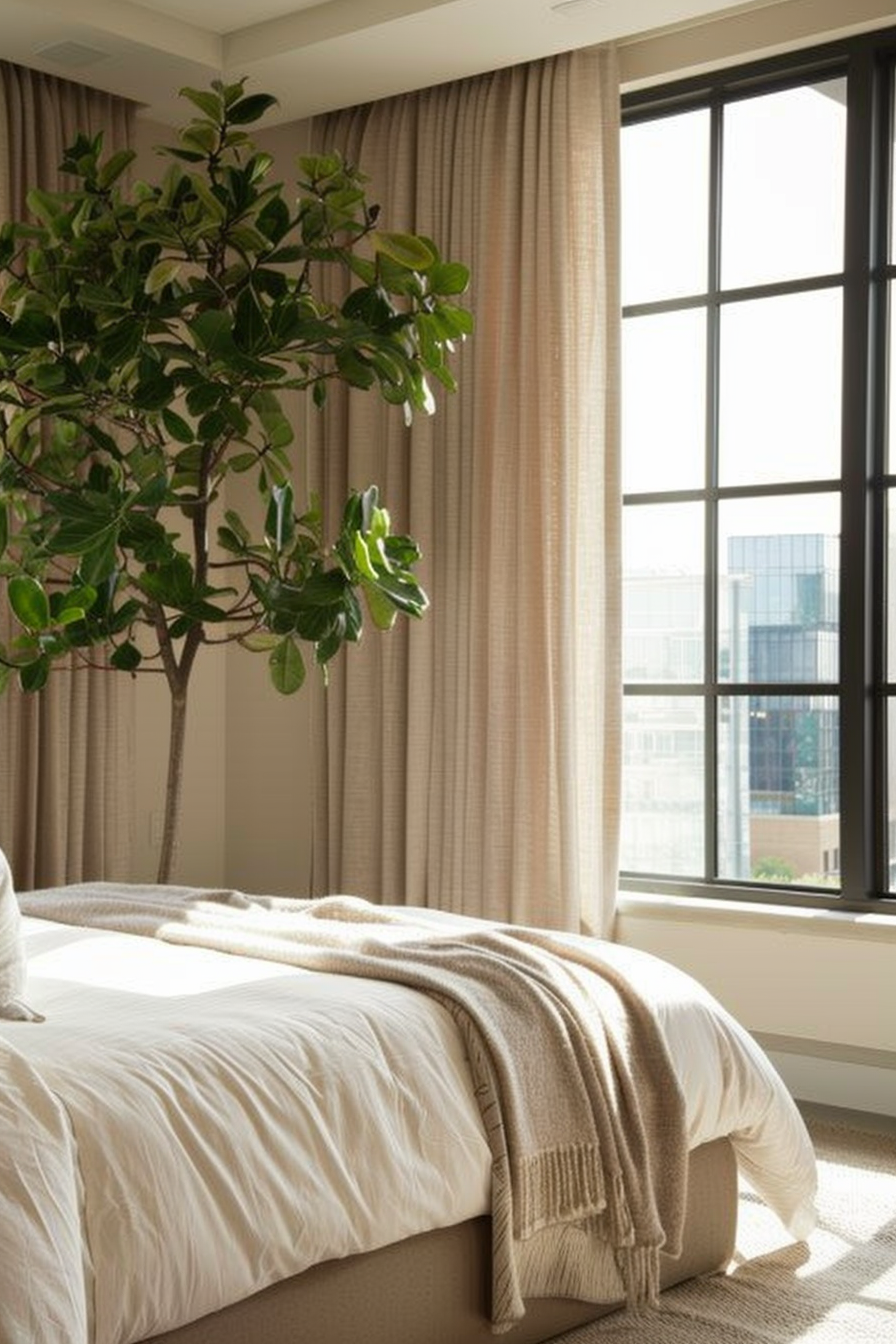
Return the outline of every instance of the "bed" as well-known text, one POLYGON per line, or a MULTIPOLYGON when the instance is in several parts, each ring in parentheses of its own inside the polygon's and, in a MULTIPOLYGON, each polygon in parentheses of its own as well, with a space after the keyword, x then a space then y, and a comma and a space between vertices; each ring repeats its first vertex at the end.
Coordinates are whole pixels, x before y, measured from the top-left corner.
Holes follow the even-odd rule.
MULTIPOLYGON (((88 884, 20 896, 8 923, 24 954, 7 965, 6 1020, 0 1022, 0 1344, 246 1344, 422 1344, 473 1344, 497 1337, 533 1344, 621 1305, 648 1310, 657 1290, 692 1275, 725 1268, 733 1247, 738 1168, 798 1239, 813 1225, 814 1155, 800 1116, 774 1069, 746 1032, 691 978, 649 955, 573 935, 513 930, 435 912, 371 906, 350 897, 310 903, 206 890, 88 884), (555 994, 554 970, 543 973, 544 954, 609 1018, 619 1017, 587 1052, 610 1071, 600 1162, 617 1146, 620 1171, 638 1170, 618 1198, 636 1228, 662 1226, 643 1252, 605 1226, 617 1196, 548 1191, 509 1184, 510 1211, 496 1191, 498 1169, 523 1170, 529 1130, 538 1138, 539 1100, 519 1086, 530 1112, 514 1113, 516 1076, 505 1078, 506 1058, 488 1053, 505 1009, 498 1004, 484 1037, 445 989, 444 957, 492 956, 495 944, 544 978, 539 994, 555 994), (497 1270, 506 1259, 520 1296, 515 1301, 497 1270), (543 1199, 564 1206, 545 1217, 543 1199), (657 1097, 643 1074, 660 1077, 657 1097)), ((570 1056, 549 1080, 548 1112, 563 1135, 570 1056)), ((529 1050, 530 1085, 545 1070, 529 1050)))

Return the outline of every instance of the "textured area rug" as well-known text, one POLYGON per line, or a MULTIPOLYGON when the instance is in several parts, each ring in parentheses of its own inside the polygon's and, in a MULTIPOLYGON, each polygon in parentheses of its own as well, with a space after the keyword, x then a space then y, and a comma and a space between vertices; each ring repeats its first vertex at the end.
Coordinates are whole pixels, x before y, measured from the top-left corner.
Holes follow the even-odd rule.
POLYGON ((561 1336, 556 1344, 795 1344, 896 1344, 896 1139, 815 1120, 808 1121, 819 1159, 819 1226, 806 1243, 792 1243, 778 1221, 746 1186, 741 1187, 736 1257, 728 1274, 691 1282, 663 1294, 660 1310, 647 1316, 615 1315, 561 1336))

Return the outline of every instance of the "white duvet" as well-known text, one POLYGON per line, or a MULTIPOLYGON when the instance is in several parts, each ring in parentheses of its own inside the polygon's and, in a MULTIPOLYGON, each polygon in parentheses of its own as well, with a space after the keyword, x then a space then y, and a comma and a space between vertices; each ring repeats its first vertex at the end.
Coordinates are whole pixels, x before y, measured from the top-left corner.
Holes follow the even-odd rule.
MULTIPOLYGON (((183 1324, 323 1260, 345 1256, 488 1212, 490 1157, 456 1028, 443 1008, 416 991, 392 983, 326 975, 130 935, 26 919, 29 1003, 47 1018, 43 1023, 3 1022, 0 1034, 0 1344, 126 1344, 183 1324)), ((643 952, 612 946, 606 950, 654 1003, 685 1096, 691 1147, 723 1134, 732 1134, 741 1170, 797 1238, 812 1227, 816 1164, 805 1128, 779 1077, 752 1039, 691 978, 643 952)))

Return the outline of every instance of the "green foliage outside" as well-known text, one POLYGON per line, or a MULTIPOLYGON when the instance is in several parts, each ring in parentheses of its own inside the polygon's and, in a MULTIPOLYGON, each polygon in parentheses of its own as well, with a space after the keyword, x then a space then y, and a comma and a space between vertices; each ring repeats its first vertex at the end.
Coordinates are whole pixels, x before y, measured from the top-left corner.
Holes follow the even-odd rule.
POLYGON ((793 882, 795 875, 795 871, 792 865, 782 858, 774 857, 762 857, 753 864, 752 875, 754 880, 780 884, 793 882))

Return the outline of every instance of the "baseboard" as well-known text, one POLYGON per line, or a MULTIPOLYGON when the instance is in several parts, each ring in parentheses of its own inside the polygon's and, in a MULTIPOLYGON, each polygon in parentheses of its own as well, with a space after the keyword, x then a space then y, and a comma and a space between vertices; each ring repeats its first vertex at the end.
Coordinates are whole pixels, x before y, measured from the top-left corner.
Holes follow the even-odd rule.
POLYGON ((755 1036, 769 1056, 794 1097, 802 1101, 896 1117, 896 1053, 760 1033, 755 1036))
POLYGON ((890 1116, 877 1112, 873 1113, 800 1100, 797 1104, 804 1118, 810 1124, 815 1121, 840 1127, 848 1127, 865 1133, 888 1137, 896 1143, 896 1116, 890 1116))

